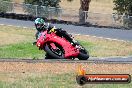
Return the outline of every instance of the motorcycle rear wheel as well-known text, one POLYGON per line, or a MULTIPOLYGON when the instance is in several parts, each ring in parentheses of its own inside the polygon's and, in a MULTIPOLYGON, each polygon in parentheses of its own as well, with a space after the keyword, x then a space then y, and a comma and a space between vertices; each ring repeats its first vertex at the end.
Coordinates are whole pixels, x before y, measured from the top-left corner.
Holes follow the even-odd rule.
POLYGON ((80 52, 78 56, 78 59, 81 60, 88 60, 89 56, 90 55, 80 52))
POLYGON ((88 60, 89 56, 89 52, 81 45, 80 46, 84 49, 80 49, 80 54, 79 52, 78 59, 81 60, 88 60))

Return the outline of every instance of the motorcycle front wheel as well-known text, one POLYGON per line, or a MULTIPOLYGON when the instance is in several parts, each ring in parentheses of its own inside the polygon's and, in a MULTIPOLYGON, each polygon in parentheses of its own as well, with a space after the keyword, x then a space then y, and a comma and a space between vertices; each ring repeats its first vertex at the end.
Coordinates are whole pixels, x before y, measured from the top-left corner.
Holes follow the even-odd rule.
POLYGON ((55 59, 55 58, 51 56, 47 53, 46 52, 45 59, 55 59))
POLYGON ((45 52, 49 54, 48 55, 52 56, 54 60, 55 59, 64 59, 64 55, 63 48, 59 45, 54 43, 56 47, 56 49, 53 49, 51 45, 49 44, 51 43, 47 43, 44 48, 45 52))

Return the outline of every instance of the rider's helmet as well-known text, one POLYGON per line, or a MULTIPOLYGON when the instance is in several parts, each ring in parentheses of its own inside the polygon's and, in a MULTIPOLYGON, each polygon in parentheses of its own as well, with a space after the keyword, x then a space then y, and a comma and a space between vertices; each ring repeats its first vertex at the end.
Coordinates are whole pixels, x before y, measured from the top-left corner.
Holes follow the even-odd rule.
POLYGON ((35 21, 35 26, 38 31, 44 30, 43 29, 45 25, 45 21, 41 18, 37 18, 35 21))

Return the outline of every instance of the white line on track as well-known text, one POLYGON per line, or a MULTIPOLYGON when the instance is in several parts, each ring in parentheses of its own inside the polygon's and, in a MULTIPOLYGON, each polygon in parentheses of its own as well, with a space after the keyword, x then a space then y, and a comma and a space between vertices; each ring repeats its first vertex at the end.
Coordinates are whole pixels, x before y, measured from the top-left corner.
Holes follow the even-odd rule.
MULTIPOLYGON (((88 35, 83 35, 86 36, 88 36, 89 38, 89 36, 102 39, 106 39, 112 41, 112 40, 115 41, 119 41, 126 42, 128 41, 116 39, 110 38, 101 37, 88 35)), ((76 35, 80 36, 78 35, 82 35, 84 34, 76 34, 72 33, 71 34, 76 35)), ((21 28, 27 29, 29 27, 23 27, 21 28)), ((21 26, 14 26, 16 27, 20 28, 21 26)), ((13 26, 15 25, 6 25, 7 26, 13 26)), ((2 26, 6 24, 4 24, 0 24, 1 25, 2 25, 2 26)), ((33 29, 34 29, 34 28, 33 27, 33 29)))
MULTIPOLYGON (((116 39, 103 37, 94 36, 90 35, 85 35, 85 33, 84 36, 88 36, 89 38, 89 36, 102 39, 106 39, 112 41, 112 40, 117 41, 127 42, 128 41, 116 39)), ((5 26, 12 26, 20 28, 21 26, 8 25, 5 26)), ((80 36, 78 35, 83 35, 83 34, 78 34, 72 33, 71 34, 76 35, 80 36)), ((27 29, 29 27, 23 27, 21 28, 27 29)), ((4 26, 2 25, 6 25, 4 24, 0 24, 0 25, 4 26)), ((34 28, 33 27, 33 29, 34 29, 34 28)))
MULTIPOLYGON (((102 39, 106 39, 112 41, 116 41, 129 42, 129 41, 122 40, 109 38, 101 37, 88 35, 83 35, 88 37, 89 37, 89 36, 102 39)), ((111 56, 113 57, 101 57, 101 59, 112 58, 118 58, 116 57, 125 58, 132 57, 132 56, 113 56, 115 57, 111 56)), ((7 26, 18 27, 18 28, 23 27, 21 28, 27 29, 29 27, 16 26, 12 25, 0 24, 0 25, 5 26, 3 25, 7 26)), ((74 35, 79 35, 77 36, 82 35, 84 34, 78 34, 70 33, 74 35)), ((36 29, 34 28, 33 28, 31 29, 36 29)))
MULTIPOLYGON (((110 38, 101 37, 89 35, 85 35, 84 33, 84 36, 90 37, 89 36, 102 39, 106 39, 112 41, 117 41, 128 42, 128 41, 116 39, 110 38)), ((70 34, 77 35, 81 35, 83 34, 76 34, 72 33, 70 34)))
POLYGON ((5 24, 0 24, 2 26, 5 24))
POLYGON ((132 56, 132 55, 130 56, 115 56, 103 57, 91 57, 88 59, 92 60, 97 59, 97 58, 106 60, 112 58, 122 58, 126 59, 127 58, 131 58, 132 56))

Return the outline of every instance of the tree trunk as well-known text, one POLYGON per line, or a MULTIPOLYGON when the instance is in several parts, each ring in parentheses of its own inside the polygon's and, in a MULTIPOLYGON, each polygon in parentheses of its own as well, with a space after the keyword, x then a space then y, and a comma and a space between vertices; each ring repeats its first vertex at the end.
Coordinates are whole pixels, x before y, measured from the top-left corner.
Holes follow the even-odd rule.
POLYGON ((79 13, 79 23, 81 24, 85 24, 88 16, 89 5, 91 0, 80 0, 81 8, 80 6, 79 13))

